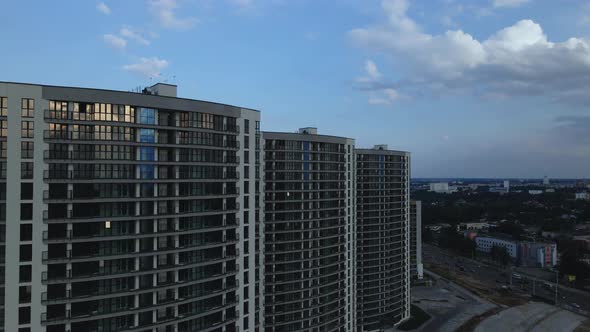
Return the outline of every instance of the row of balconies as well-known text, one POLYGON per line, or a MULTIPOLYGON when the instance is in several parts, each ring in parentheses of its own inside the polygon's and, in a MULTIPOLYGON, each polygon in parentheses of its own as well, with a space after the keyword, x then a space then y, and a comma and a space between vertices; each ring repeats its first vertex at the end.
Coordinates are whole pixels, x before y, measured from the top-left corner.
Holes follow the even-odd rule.
MULTIPOLYGON (((225 171, 218 176, 205 179, 195 178, 188 177, 185 173, 178 172, 174 178, 142 179, 137 171, 129 172, 129 176, 110 178, 101 177, 100 179, 93 175, 100 172, 76 172, 72 170, 44 170, 43 175, 44 180, 90 180, 94 182, 107 181, 111 181, 115 180, 118 182, 151 182, 151 183, 160 181, 173 182, 180 182, 193 180, 195 181, 228 179, 233 180, 240 179, 240 171, 230 172, 225 171)), ((143 162, 150 164, 154 164, 154 162, 143 162)), ((175 164, 174 167, 179 167, 180 165, 175 164)), ((155 174, 159 174, 156 171, 155 174)))
MULTIPOLYGON (((200 161, 180 160, 182 159, 180 155, 176 155, 174 160, 153 160, 147 161, 135 158, 135 156, 131 159, 110 159, 94 158, 94 151, 89 152, 67 151, 56 151, 44 150, 44 160, 60 160, 83 161, 87 161, 107 163, 122 163, 133 164, 138 163, 161 164, 172 165, 186 163, 218 164, 239 164, 240 160, 239 156, 232 156, 224 155, 221 161, 200 161)), ((146 146, 143 143, 141 147, 146 146)), ((97 154, 101 152, 96 152, 97 154)))
POLYGON ((139 195, 139 193, 133 196, 117 197, 101 197, 99 193, 76 193, 72 190, 69 190, 61 192, 52 192, 48 190, 43 190, 43 199, 49 201, 53 200, 57 201, 66 200, 89 200, 96 201, 97 199, 104 200, 132 200, 137 201, 138 199, 143 200, 179 200, 188 199, 191 197, 200 197, 223 196, 238 196, 240 192, 240 187, 228 187, 224 186, 221 193, 217 194, 185 195, 156 196, 148 197, 143 197, 139 195))
POLYGON ((70 249, 62 251, 58 253, 54 253, 50 256, 49 251, 42 251, 42 259, 43 263, 53 263, 86 260, 94 258, 101 258, 117 256, 134 256, 134 257, 156 253, 175 252, 181 252, 188 251, 199 248, 204 248, 237 243, 237 240, 226 240, 227 241, 211 242, 205 242, 194 245, 176 246, 153 248, 142 250, 100 250, 97 252, 93 252, 89 250, 82 252, 82 250, 75 252, 70 249))
POLYGON ((159 214, 155 212, 149 213, 133 213, 122 215, 118 215, 104 216, 100 215, 90 216, 76 216, 73 214, 73 210, 64 210, 62 215, 54 215, 50 217, 48 209, 43 211, 43 217, 45 221, 54 220, 104 220, 108 221, 133 218, 142 218, 146 219, 158 217, 161 218, 165 218, 179 216, 196 215, 204 213, 225 213, 229 211, 236 211, 240 209, 239 201, 234 204, 226 204, 225 201, 222 209, 216 210, 199 211, 191 212, 193 211, 179 212, 166 211, 165 213, 159 214))
MULTIPOLYGON (((101 124, 108 123, 116 124, 118 126, 125 125, 140 128, 171 128, 174 130, 183 129, 191 129, 194 127, 181 126, 181 120, 177 117, 168 121, 168 119, 164 117, 157 118, 161 121, 158 125, 154 125, 124 121, 107 121, 94 118, 95 114, 102 114, 100 113, 82 113, 74 112, 71 110, 52 110, 44 109, 44 120, 58 120, 56 121, 49 121, 53 123, 58 123, 62 122, 67 123, 73 123, 77 124, 89 122, 96 122, 101 124)), ((229 125, 224 122, 222 130, 223 132, 240 133, 240 125, 229 125)), ((204 130, 214 130, 213 128, 204 130)), ((195 129, 202 129, 200 128, 194 128, 195 129)))

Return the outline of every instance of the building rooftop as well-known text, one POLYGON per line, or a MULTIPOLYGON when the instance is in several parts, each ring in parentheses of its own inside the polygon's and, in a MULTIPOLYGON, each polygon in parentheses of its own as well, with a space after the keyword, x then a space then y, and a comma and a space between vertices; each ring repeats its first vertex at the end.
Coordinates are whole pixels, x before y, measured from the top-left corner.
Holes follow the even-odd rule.
POLYGON ((0 83, 9 84, 13 84, 35 86, 45 87, 55 89, 69 89, 73 90, 84 91, 86 95, 95 92, 111 93, 118 95, 125 94, 131 96, 149 96, 153 98, 174 99, 184 101, 203 103, 212 104, 227 107, 242 109, 259 112, 259 110, 227 104, 209 101, 200 100, 196 99, 184 98, 169 95, 173 91, 176 96, 177 85, 174 85, 166 83, 156 83, 150 87, 146 87, 141 91, 128 91, 105 89, 81 87, 52 85, 21 82, 0 81, 0 83))

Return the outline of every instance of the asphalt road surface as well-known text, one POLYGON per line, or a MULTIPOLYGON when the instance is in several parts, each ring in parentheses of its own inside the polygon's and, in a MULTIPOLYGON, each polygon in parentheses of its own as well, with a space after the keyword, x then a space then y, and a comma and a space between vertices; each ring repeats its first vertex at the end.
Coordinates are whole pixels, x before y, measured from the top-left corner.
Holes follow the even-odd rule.
MULTIPOLYGON (((442 267, 447 267, 451 270, 460 271, 478 280, 487 284, 491 287, 498 288, 503 286, 510 287, 511 291, 516 293, 534 295, 553 304, 556 292, 555 283, 528 275, 520 271, 513 271, 509 268, 504 269, 477 261, 454 255, 445 250, 431 245, 423 244, 423 262, 438 265, 442 267), (519 274, 520 278, 514 275, 513 273, 519 274)), ((590 316, 590 293, 561 286, 557 290, 557 305, 563 308, 586 316, 590 316)))

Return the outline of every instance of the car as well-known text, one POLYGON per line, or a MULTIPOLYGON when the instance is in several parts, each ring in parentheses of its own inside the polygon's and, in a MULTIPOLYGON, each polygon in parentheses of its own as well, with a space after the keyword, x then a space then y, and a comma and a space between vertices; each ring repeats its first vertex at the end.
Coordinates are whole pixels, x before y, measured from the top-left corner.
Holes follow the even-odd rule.
POLYGON ((517 273, 513 273, 512 276, 513 278, 518 279, 522 279, 522 276, 521 275, 517 273))
POLYGON ((577 309, 580 309, 580 305, 579 305, 576 303, 571 303, 570 305, 577 309))

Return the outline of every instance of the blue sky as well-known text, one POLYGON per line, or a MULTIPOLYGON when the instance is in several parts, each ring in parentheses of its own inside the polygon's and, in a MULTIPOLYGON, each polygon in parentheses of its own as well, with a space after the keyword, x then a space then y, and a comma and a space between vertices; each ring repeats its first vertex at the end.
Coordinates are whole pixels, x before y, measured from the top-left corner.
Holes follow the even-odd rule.
POLYGON ((292 131, 304 126, 318 126, 320 133, 353 137, 361 147, 384 143, 394 148, 413 152, 413 177, 543 177, 590 178, 590 117, 586 106, 590 104, 590 38, 590 2, 571 0, 484 0, 478 1, 456 0, 339 0, 210 0, 8 1, 0 14, 2 37, 1 80, 128 90, 160 81, 178 84, 180 96, 256 108, 263 112, 263 130, 292 131))

